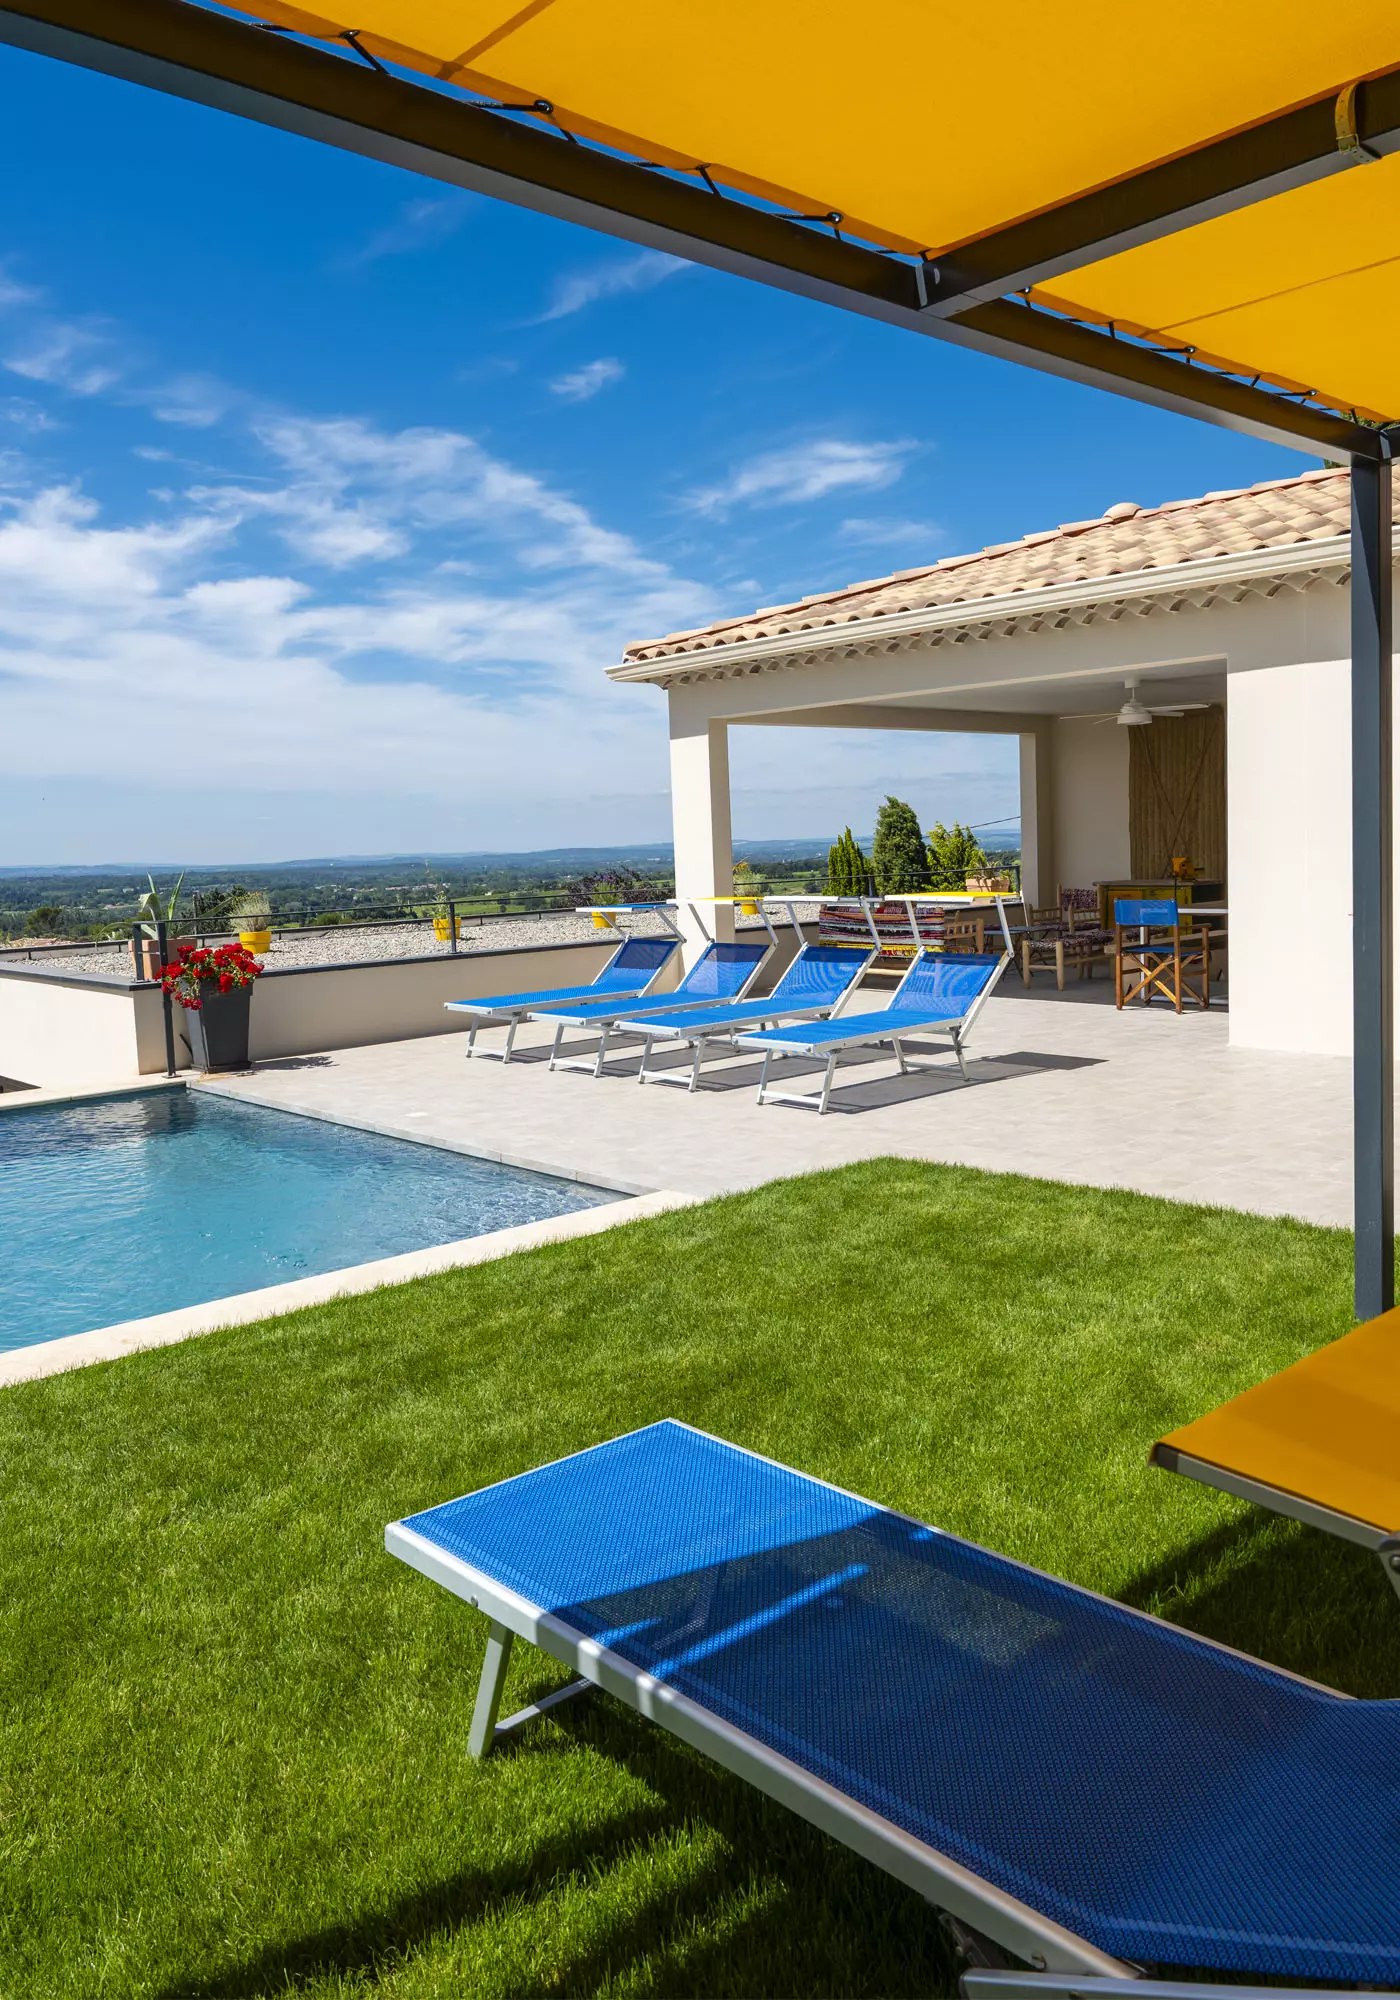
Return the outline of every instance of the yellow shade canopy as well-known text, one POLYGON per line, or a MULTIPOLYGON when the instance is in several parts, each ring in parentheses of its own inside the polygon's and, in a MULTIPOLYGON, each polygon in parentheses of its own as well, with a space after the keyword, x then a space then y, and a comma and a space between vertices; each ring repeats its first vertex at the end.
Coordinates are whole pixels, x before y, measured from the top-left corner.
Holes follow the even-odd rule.
MULTIPOLYGON (((1171 9, 1093 0, 1068 8, 1021 0, 981 9, 942 0, 874 0, 862 7, 811 0, 799 9, 763 0, 361 0, 336 12, 309 11, 275 0, 256 15, 322 38, 351 38, 362 51, 509 105, 546 104, 559 127, 662 166, 695 172, 806 217, 836 216, 844 233, 907 255, 942 253, 1309 102, 1338 99, 1349 84, 1400 66, 1400 14, 1389 0, 1349 0, 1345 8, 1279 0, 1266 17, 1238 0, 1180 0, 1171 9)), ((1400 292, 1400 163, 1356 156, 1356 167, 1058 276, 1031 294, 1038 304, 1117 327, 1373 420, 1400 416, 1400 354, 1390 333, 1400 292)))
POLYGON ((1176 1452, 1286 1497, 1302 1500, 1391 1535, 1400 1527, 1400 1311, 1391 1310, 1163 1439, 1156 1449, 1176 1452))
POLYGON ((0 39, 104 69, 920 331, 1343 459, 1387 456, 1376 430, 1400 418, 1400 357, 1391 338, 1400 254, 1400 18, 1393 0, 1275 0, 1266 17, 1242 0, 1178 0, 1168 11, 1133 0, 1008 0, 980 9, 960 0, 627 0, 331 0, 312 10, 286 0, 5 0, 0 39))

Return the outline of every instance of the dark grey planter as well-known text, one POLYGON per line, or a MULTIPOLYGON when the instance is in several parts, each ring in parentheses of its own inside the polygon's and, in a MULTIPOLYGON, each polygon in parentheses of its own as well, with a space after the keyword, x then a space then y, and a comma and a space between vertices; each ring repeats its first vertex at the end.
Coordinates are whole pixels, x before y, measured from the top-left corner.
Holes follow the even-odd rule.
POLYGON ((186 1009, 184 1023, 190 1042, 193 1065, 200 1070, 241 1069, 248 1066, 252 985, 237 987, 221 994, 213 982, 205 982, 200 1010, 186 1009))

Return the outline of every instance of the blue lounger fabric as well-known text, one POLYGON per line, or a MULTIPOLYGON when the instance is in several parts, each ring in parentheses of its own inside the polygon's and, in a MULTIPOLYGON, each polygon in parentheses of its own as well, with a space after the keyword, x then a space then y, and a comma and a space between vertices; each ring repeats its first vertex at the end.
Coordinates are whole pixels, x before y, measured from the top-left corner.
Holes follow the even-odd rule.
POLYGON ((639 995, 652 978, 677 949, 677 940, 670 938, 631 938, 620 948, 611 964, 592 982, 585 985, 485 997, 480 999, 443 1003, 452 1010, 478 1013, 505 1012, 591 1000, 612 992, 623 999, 639 995))
POLYGON ((962 1019, 1001 965, 1003 954, 928 954, 912 969, 888 1008, 858 1015, 845 1015, 827 1022, 803 1023, 754 1032, 743 1037, 745 1047, 818 1049, 834 1043, 851 1040, 881 1040, 962 1019))
MULTIPOLYGON (((656 999, 668 1009, 702 1005, 707 1001, 726 1001, 739 991, 772 949, 766 937, 762 941, 712 942, 700 959, 675 989, 656 999)), ((567 1025, 586 1025, 590 1022, 619 1020, 625 1009, 626 995, 620 999, 597 1001, 563 1013, 551 1007, 551 1013, 567 1025)))
POLYGON ((930 1028, 942 1022, 961 1020, 966 1006, 947 1003, 941 1012, 932 1005, 908 1010, 893 1007, 865 1014, 844 1016, 829 1021, 792 1023, 786 1026, 752 1032, 743 1036, 743 1045, 749 1048, 776 1047, 785 1048, 820 1049, 849 1039, 864 1040, 888 1039, 893 1035, 915 1034, 920 1027, 930 1028))
POLYGON ((680 1037, 699 1031, 720 1031, 733 1026, 780 1016, 786 1011, 798 1012, 834 1007, 871 955, 848 947, 807 945, 800 951, 766 999, 733 1003, 711 1009, 689 1011, 673 1020, 629 1016, 623 1025, 641 1032, 680 1037))
POLYGON ((1100 1948, 1133 1961, 1342 1982, 1400 1983, 1400 1702, 1348 1700, 668 1421, 412 1517, 406 1526, 1100 1948))

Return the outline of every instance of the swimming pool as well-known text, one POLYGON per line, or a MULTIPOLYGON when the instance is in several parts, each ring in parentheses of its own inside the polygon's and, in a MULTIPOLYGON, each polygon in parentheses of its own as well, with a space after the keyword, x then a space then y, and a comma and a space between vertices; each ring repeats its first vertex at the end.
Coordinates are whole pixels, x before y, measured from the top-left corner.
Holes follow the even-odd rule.
POLYGON ((605 1190, 308 1118, 180 1090, 59 1107, 7 1110, 0 1118, 0 1351, 599 1205, 619 1197, 605 1190))

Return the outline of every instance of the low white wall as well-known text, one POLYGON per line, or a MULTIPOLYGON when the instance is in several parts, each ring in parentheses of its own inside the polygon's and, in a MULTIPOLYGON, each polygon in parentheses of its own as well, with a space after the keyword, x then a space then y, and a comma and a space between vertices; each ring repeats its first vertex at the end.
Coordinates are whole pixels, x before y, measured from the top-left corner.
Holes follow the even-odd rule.
POLYGON ((446 1001, 481 998, 495 994, 586 984, 603 968, 616 943, 605 939, 598 944, 532 947, 507 953, 479 953, 280 972, 270 968, 254 989, 250 1050, 254 1060, 469 1030, 470 1023, 444 1010, 446 1001))
POLYGON ((1043 901, 1054 901, 1057 883, 1067 887, 1088 887, 1102 880, 1124 879, 1131 874, 1129 823, 1129 730, 1112 723, 1101 725, 1077 722, 1056 722, 1053 737, 1054 809, 1054 876, 1043 887, 1043 901))
MULTIPOLYGON (((38 1088, 99 1084, 138 1073, 143 1066, 133 988, 118 980, 66 982, 50 974, 20 972, 0 968, 0 1074, 38 1088)), ((164 1068, 163 1049, 159 1063, 146 1066, 164 1068)))
POLYGON ((1345 659, 1235 673, 1229 683, 1228 746, 1230 1040, 1239 1047, 1347 1056, 1352 1046, 1351 993, 1350 667, 1345 659))
MULTIPOLYGON (((445 1001, 590 983, 615 949, 615 938, 596 943, 533 946, 509 951, 267 972, 254 989, 250 1050, 255 1060, 467 1030, 462 1017, 445 1012, 445 1001)), ((74 1088, 164 1071, 166 1064, 162 997, 157 986, 95 976, 69 975, 0 966, 0 1075, 38 1088, 74 1088)), ((177 1068, 190 1066, 183 1010, 173 1008, 177 1068)), ((680 975, 675 961, 660 983, 665 991, 680 975)))

